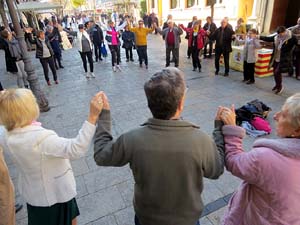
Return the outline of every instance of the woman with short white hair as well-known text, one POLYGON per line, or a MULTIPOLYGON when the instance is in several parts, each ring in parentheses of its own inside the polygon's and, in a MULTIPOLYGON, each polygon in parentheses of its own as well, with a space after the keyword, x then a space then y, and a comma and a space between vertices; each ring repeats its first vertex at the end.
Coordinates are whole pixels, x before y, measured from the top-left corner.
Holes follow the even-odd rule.
POLYGON ((97 93, 92 99, 90 103, 90 112, 88 118, 84 123, 76 138, 70 139, 59 137, 54 131, 45 129, 36 121, 39 116, 39 108, 35 98, 30 90, 26 89, 8 89, 0 92, 0 124, 6 128, 5 143, 0 143, 0 145, 7 147, 20 173, 18 185, 18 190, 27 203, 28 221, 28 225, 77 225, 76 218, 79 214, 79 210, 75 198, 76 194, 76 184, 72 168, 69 160, 81 157, 86 153, 94 135, 96 127, 95 125, 99 114, 103 106, 101 92, 97 93))
POLYGON ((300 119, 300 92, 287 99, 280 111, 273 116, 276 123, 276 132, 279 139, 259 139, 254 142, 253 149, 248 152, 244 152, 242 145, 242 140, 246 134, 243 128, 236 126, 236 116, 233 108, 220 107, 219 112, 222 120, 225 124, 222 129, 225 143, 225 158, 226 168, 235 176, 240 177, 243 181, 237 191, 233 194, 223 221, 223 225, 238 225, 253 224, 257 225, 282 224, 299 224, 300 218, 300 119))

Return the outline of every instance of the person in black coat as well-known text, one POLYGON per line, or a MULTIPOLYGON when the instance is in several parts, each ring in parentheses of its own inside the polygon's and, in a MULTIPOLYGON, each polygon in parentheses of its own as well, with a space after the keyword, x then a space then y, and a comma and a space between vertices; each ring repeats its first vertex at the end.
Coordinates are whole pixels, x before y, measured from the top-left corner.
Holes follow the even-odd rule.
POLYGON ((273 51, 269 67, 273 67, 275 85, 271 91, 275 91, 275 94, 279 94, 283 91, 282 80, 282 73, 289 73, 292 68, 293 70, 292 63, 292 56, 293 50, 295 46, 298 46, 298 42, 296 37, 292 34, 292 32, 288 30, 283 26, 279 26, 277 29, 277 35, 270 37, 260 36, 260 40, 262 40, 268 42, 273 42, 273 51))
POLYGON ((94 50, 96 61, 97 63, 99 58, 100 61, 102 61, 101 52, 101 45, 103 42, 104 41, 103 32, 99 25, 97 24, 95 24, 92 28, 92 41, 94 46, 94 50))
POLYGON ((53 27, 49 25, 48 25, 46 29, 47 30, 46 35, 49 40, 54 53, 54 57, 55 65, 56 69, 63 68, 64 68, 61 62, 62 58, 62 56, 60 44, 62 41, 62 39, 59 31, 57 27, 53 27))
POLYGON ((220 27, 210 36, 210 40, 216 40, 215 53, 215 66, 216 72, 215 70, 215 75, 218 75, 219 71, 219 63, 220 57, 222 54, 224 58, 225 70, 224 76, 229 76, 229 56, 231 51, 232 53, 232 48, 231 44, 234 37, 234 31, 230 28, 228 27, 228 23, 226 19, 221 20, 221 27, 220 27))
POLYGON ((208 38, 215 32, 217 28, 215 23, 212 22, 212 19, 209 15, 206 19, 207 23, 206 22, 203 28, 206 32, 207 30, 207 37, 204 47, 204 58, 208 57, 207 56, 207 46, 209 46, 209 57, 210 59, 212 55, 213 45, 213 41, 208 38))
MULTIPOLYGON (((44 31, 39 30, 36 34, 36 39, 33 39, 30 35, 30 41, 32 44, 36 44, 36 56, 40 61, 42 65, 46 82, 47 82, 48 86, 51 86, 51 82, 50 82, 48 74, 49 74, 49 71, 48 64, 52 72, 54 81, 55 81, 55 84, 58 84, 57 76, 54 59, 54 52, 52 48, 49 40, 45 35, 44 31)), ((27 34, 32 32, 32 30, 30 29, 26 29, 27 34)))
POLYGON ((129 30, 127 25, 125 28, 125 30, 122 34, 123 46, 121 47, 125 48, 126 56, 126 62, 129 62, 129 60, 133 62, 134 61, 133 58, 132 48, 134 47, 135 37, 134 33, 129 30))
MULTIPOLYGON (((16 64, 11 55, 9 50, 9 46, 7 42, 6 42, 2 36, 1 34, 0 37, 0 49, 5 51, 5 55, 6 71, 12 73, 17 73, 18 71, 16 64)), ((0 30, 1 33, 4 29, 5 31, 5 27, 1 27, 0 30)))

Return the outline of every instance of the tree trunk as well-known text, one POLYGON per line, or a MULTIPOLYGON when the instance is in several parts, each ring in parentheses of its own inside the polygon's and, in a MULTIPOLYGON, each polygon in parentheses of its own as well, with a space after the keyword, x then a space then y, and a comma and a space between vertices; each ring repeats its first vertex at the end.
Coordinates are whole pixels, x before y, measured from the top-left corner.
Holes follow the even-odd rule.
POLYGON ((32 91, 37 99, 38 104, 41 112, 45 112, 50 110, 50 108, 48 104, 48 101, 45 96, 40 87, 38 78, 32 65, 30 57, 28 53, 27 48, 25 41, 24 34, 19 23, 18 18, 14 4, 13 0, 6 0, 7 5, 11 19, 13 23, 14 29, 22 52, 24 64, 25 64, 25 70, 28 76, 28 80, 32 91))
POLYGON ((0 0, 0 10, 1 18, 6 29, 10 30, 9 27, 8 20, 7 20, 4 8, 4 4, 3 0, 0 0))

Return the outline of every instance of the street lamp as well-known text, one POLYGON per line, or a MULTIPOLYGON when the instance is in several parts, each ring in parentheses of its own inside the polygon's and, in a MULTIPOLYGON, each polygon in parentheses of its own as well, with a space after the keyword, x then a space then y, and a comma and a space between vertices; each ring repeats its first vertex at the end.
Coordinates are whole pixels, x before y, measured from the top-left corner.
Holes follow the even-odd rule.
POLYGON ((24 33, 21 28, 16 11, 13 0, 6 0, 7 7, 14 27, 14 30, 16 34, 16 38, 18 41, 21 49, 26 72, 28 76, 28 80, 31 89, 37 99, 40 109, 41 112, 45 112, 50 110, 49 106, 48 101, 40 87, 39 80, 32 65, 30 57, 28 53, 27 48, 24 37, 24 33))

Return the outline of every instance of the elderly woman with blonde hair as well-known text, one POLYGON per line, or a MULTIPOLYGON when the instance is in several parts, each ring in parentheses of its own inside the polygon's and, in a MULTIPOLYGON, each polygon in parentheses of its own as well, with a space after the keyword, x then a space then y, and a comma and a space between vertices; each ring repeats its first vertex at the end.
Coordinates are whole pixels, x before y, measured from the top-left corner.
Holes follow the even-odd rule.
POLYGON ((300 119, 300 92, 287 99, 280 111, 273 116, 276 123, 276 132, 279 139, 259 139, 254 142, 253 149, 248 152, 244 152, 242 145, 242 141, 245 135, 245 131, 243 128, 236 126, 236 121, 234 108, 220 107, 218 113, 225 124, 222 129, 225 143, 225 159, 226 167, 233 175, 243 179, 242 183, 232 197, 229 203, 228 210, 225 215, 223 222, 224 225, 236 225, 255 224, 259 225, 280 224, 299 224, 300 218, 300 119))
POLYGON ((75 159, 81 157, 86 153, 94 135, 96 127, 95 125, 100 112, 103 106, 101 92, 97 93, 92 99, 90 103, 90 112, 87 121, 84 122, 76 138, 70 139, 59 137, 54 131, 45 129, 36 121, 39 116, 39 108, 35 98, 30 90, 24 89, 10 89, 0 92, 0 124, 4 125, 7 131, 5 141, 2 145, 7 147, 20 173, 18 185, 18 190, 27 203, 28 221, 28 225, 72 225, 77 224, 76 218, 79 214, 79 210, 75 198, 76 194, 76 188, 75 179, 69 159, 75 159))

